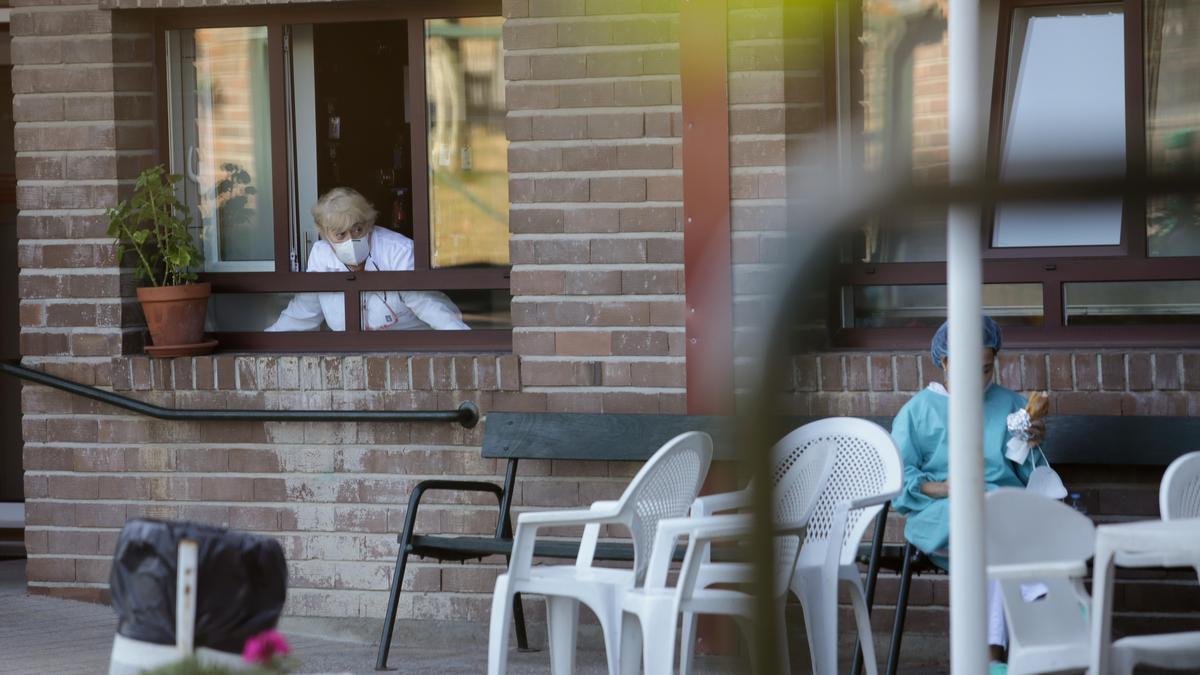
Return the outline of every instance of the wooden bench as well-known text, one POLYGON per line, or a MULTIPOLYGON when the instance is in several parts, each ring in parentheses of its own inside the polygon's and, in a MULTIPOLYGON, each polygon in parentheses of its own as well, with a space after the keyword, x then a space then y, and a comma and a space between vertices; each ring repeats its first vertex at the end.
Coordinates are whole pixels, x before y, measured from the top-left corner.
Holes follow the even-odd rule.
MULTIPOLYGON (((385 670, 407 560, 412 554, 442 561, 462 561, 494 555, 510 555, 512 546, 511 510, 520 460, 625 461, 645 461, 668 440, 686 431, 707 431, 714 439, 714 460, 731 460, 736 457, 731 440, 734 432, 728 418, 679 415, 589 414, 553 413, 490 413, 487 417, 481 453, 483 457, 507 461, 503 486, 491 482, 435 479, 420 482, 411 493, 399 542, 399 549, 375 669, 385 670), (423 496, 430 491, 472 492, 490 494, 497 500, 497 520, 493 536, 470 536, 418 534, 414 527, 423 496)), ((576 558, 578 541, 537 541, 535 556, 549 558, 576 558)), ((596 547, 595 560, 633 561, 632 544, 603 542, 596 547)), ((528 649, 521 599, 518 595, 514 601, 514 616, 518 648, 528 649)))

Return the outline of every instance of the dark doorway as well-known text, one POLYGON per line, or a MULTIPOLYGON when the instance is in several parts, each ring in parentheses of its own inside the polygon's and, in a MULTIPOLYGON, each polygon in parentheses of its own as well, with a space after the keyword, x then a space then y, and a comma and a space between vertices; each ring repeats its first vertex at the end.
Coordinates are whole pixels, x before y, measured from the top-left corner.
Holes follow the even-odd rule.
MULTIPOLYGON (((19 340, 20 335, 15 184, 15 156, 11 77, 12 68, 9 53, 10 38, 7 25, 0 25, 0 359, 16 359, 20 357, 19 340)), ((23 539, 21 509, 10 503, 23 501, 23 478, 20 385, 15 378, 0 375, 0 556, 11 553, 23 539)))
POLYGON ((314 26, 315 84, 317 123, 317 177, 319 194, 338 186, 352 187, 365 196, 380 214, 376 222, 411 237, 411 172, 409 131, 405 106, 405 80, 407 76, 408 46, 405 22, 392 22, 319 24, 314 26))

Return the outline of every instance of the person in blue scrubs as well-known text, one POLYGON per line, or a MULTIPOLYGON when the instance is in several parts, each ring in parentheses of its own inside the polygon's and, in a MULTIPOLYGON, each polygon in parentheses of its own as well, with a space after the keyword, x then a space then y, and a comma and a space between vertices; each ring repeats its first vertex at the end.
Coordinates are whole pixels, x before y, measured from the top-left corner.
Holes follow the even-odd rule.
MULTIPOLYGON (((949 570, 948 406, 949 400, 946 387, 939 383, 932 383, 903 406, 893 421, 892 434, 904 464, 904 479, 901 493, 893 502, 895 509, 906 517, 905 538, 941 568, 949 570)), ((1024 488, 1034 467, 1033 453, 1020 465, 1005 458, 1005 447, 1010 437, 1007 427, 1007 416, 1025 407, 1025 397, 992 382, 995 358, 1002 345, 1001 331, 995 321, 985 316, 983 320, 983 432, 984 480, 988 491, 1001 487, 1024 488)), ((989 640, 994 658, 999 659, 1007 642, 998 586, 990 583, 989 594, 989 640)), ((944 323, 935 334, 931 344, 931 358, 947 375, 952 362, 948 350, 948 324, 944 323)), ((1037 446, 1044 436, 1044 421, 1038 420, 1031 429, 1031 441, 1037 446)))

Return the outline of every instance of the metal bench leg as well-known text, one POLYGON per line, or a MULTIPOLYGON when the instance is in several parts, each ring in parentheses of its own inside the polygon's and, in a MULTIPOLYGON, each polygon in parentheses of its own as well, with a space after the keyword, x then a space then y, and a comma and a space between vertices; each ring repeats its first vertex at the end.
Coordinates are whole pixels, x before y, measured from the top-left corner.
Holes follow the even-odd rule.
POLYGON ((898 666, 898 662, 907 609, 908 597, 912 576, 912 564, 916 549, 910 543, 905 544, 900 586, 896 603, 894 621, 886 673, 888 675, 895 675, 898 666))
POLYGON ((525 652, 537 651, 529 647, 528 642, 522 603, 521 594, 518 593, 513 596, 513 613, 518 651, 525 652))
POLYGON ((406 527, 400 539, 400 548, 398 553, 389 595, 389 602, 385 617, 377 654, 375 670, 379 671, 387 670, 387 660, 393 635, 395 619, 398 606, 398 602, 407 563, 409 542, 411 535, 410 529, 406 527))
MULTIPOLYGON (((876 518, 871 550, 868 566, 868 578, 865 591, 868 614, 873 607, 873 603, 879 569, 879 559, 881 554, 889 508, 889 503, 885 503, 876 518)), ((857 637, 853 654, 852 675, 861 675, 862 669, 862 657, 861 647, 857 637)))

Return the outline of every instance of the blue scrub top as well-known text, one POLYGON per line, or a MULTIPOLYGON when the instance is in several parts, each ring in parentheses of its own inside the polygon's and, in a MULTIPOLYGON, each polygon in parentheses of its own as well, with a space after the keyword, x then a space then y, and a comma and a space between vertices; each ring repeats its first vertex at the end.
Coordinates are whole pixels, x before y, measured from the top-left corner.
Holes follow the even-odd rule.
MULTIPOLYGON (((898 512, 907 516, 905 531, 906 539, 932 559, 937 565, 948 570, 949 522, 949 500, 944 498, 932 498, 922 493, 919 488, 925 481, 947 481, 949 456, 948 439, 948 396, 940 386, 930 387, 917 394, 900 410, 892 424, 892 436, 900 451, 904 467, 903 490, 893 503, 898 512)), ((1026 401, 1020 394, 993 383, 984 393, 983 439, 984 477, 987 492, 1000 487, 1024 487, 1034 467, 1035 453, 1030 453, 1023 464, 1017 465, 1005 457, 1005 446, 1010 437, 1007 427, 1007 415, 1025 407, 1026 401)))

